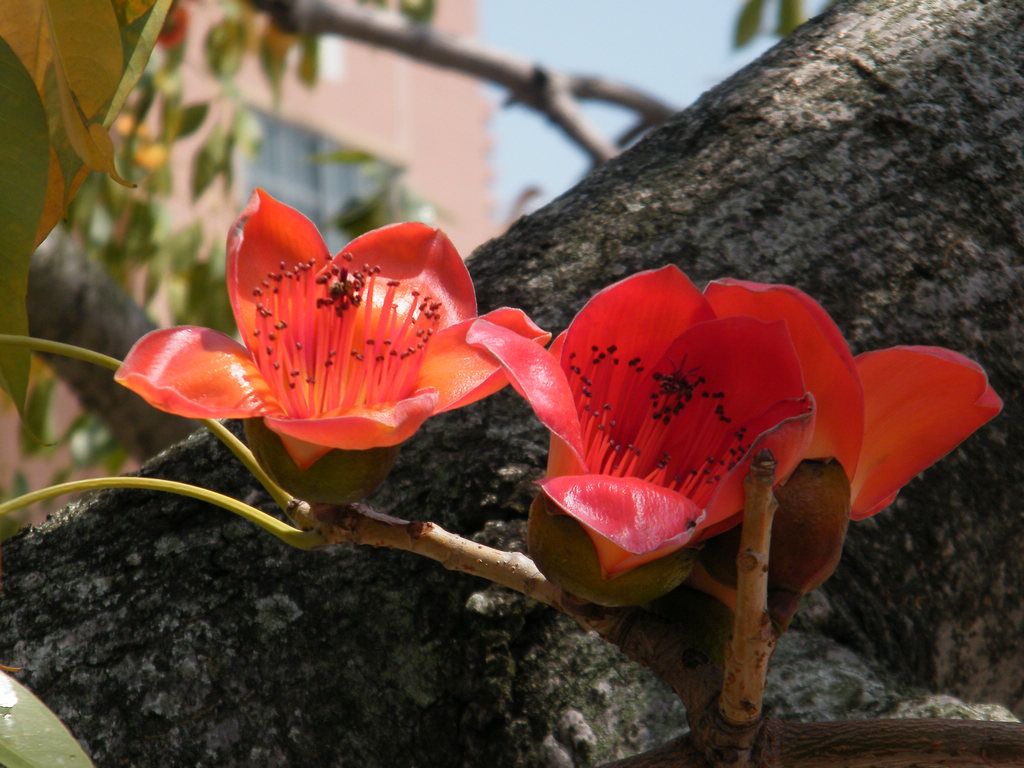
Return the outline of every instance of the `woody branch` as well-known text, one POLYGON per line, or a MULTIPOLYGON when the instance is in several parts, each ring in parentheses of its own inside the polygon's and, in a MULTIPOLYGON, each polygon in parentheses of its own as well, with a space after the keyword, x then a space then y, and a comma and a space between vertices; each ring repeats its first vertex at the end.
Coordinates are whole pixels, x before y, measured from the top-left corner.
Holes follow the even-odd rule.
MULTIPOLYGON (((685 624, 662 618, 640 608, 606 608, 578 600, 547 580, 525 554, 498 550, 458 536, 431 522, 409 521, 376 512, 365 504, 343 507, 299 504, 290 513, 303 527, 318 527, 328 540, 405 550, 434 560, 446 568, 475 575, 514 590, 559 610, 621 649, 630 658, 646 666, 673 688, 686 709, 694 733, 651 751, 610 764, 605 768, 705 768, 709 765, 738 765, 737 756, 751 766, 784 766, 788 768, 852 768, 869 765, 885 768, 961 768, 983 764, 1000 768, 1019 765, 1024 749, 1024 726, 1014 723, 935 720, 879 720, 843 722, 791 723, 761 718, 758 695, 757 717, 747 703, 761 686, 773 636, 763 634, 758 611, 751 612, 758 629, 731 651, 735 658, 754 659, 727 673, 743 684, 727 694, 725 690, 735 685, 692 643, 685 624), (738 699, 742 722, 729 721, 722 710, 733 712, 727 698, 738 699)), ((748 508, 770 517, 772 465, 755 464, 748 487, 748 508)), ((758 539, 764 536, 764 517, 751 530, 758 539)), ((744 638, 742 627, 733 634, 744 638)))
POLYGON ((268 12, 280 27, 305 34, 334 34, 400 53, 416 60, 493 83, 506 89, 512 102, 522 103, 546 115, 572 140, 586 150, 595 166, 618 154, 618 147, 593 127, 580 110, 578 99, 605 101, 629 109, 637 113, 637 123, 626 133, 630 138, 667 119, 675 110, 654 97, 626 85, 596 77, 570 75, 550 69, 528 59, 483 45, 472 39, 447 34, 425 25, 412 22, 398 14, 329 0, 249 0, 254 8, 268 12))

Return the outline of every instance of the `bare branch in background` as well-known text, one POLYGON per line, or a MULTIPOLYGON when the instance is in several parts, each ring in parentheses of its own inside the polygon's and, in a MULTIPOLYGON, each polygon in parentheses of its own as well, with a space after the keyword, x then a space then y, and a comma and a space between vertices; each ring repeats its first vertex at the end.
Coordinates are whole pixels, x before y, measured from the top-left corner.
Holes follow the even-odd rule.
MULTIPOLYGON (((119 359, 123 358, 134 342, 156 327, 143 311, 102 268, 90 262, 73 241, 57 232, 49 238, 32 256, 27 301, 30 329, 34 336, 78 345, 119 359)), ((114 382, 109 370, 68 358, 47 356, 47 362, 73 390, 83 407, 98 414, 131 455, 142 460, 184 438, 197 427, 196 423, 154 409, 139 397, 114 382)))
POLYGON ((524 104, 545 114, 572 140, 587 152, 596 166, 618 153, 617 145, 599 133, 580 111, 578 100, 585 99, 603 101, 635 111, 639 119, 628 135, 633 136, 667 119, 675 110, 652 96, 629 86, 595 77, 574 76, 552 70, 528 59, 483 45, 472 39, 454 36, 408 20, 399 14, 327 0, 250 0, 253 7, 270 13, 278 25, 289 30, 309 34, 335 34, 400 53, 416 60, 483 80, 507 88, 510 102, 524 104))

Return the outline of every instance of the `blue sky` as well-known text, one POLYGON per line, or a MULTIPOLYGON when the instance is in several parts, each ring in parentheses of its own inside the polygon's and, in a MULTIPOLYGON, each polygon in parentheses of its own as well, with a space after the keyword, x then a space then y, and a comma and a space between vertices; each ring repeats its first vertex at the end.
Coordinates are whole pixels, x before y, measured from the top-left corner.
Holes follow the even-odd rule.
MULTIPOLYGON (((741 0, 480 0, 480 35, 485 42, 565 72, 605 76, 637 86, 680 108, 692 103, 702 93, 771 46, 777 40, 764 34, 739 52, 732 47, 733 31, 741 0)), ((499 110, 493 120, 496 217, 506 219, 512 201, 529 185, 541 186, 544 202, 572 186, 587 170, 588 158, 539 116, 524 107, 514 106, 499 110)), ((588 114, 610 137, 630 124, 628 117, 612 107, 588 107, 588 114)), ((502 101, 503 92, 495 88, 491 92, 496 104, 502 101)), ((807 2, 812 8, 821 2, 807 2)))

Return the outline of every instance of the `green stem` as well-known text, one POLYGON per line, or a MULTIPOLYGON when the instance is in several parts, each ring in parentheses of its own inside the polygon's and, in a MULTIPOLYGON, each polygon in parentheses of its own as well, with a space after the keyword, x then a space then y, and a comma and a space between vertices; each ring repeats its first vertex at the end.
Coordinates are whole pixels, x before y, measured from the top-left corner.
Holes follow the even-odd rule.
POLYGON ((261 484, 282 510, 287 510, 289 504, 293 499, 292 495, 278 485, 270 477, 257 461, 249 448, 220 422, 212 419, 202 419, 201 422, 245 465, 261 484))
POLYGON ((291 546, 305 550, 325 545, 326 541, 320 533, 299 530, 265 513, 231 497, 206 489, 180 482, 154 478, 130 477, 104 477, 68 482, 37 490, 0 504, 0 517, 28 505, 68 493, 77 493, 107 488, 130 488, 168 492, 191 497, 219 506, 232 512, 259 526, 291 546))
MULTIPOLYGON (((272 480, 258 463, 249 448, 218 421, 211 419, 199 419, 249 470, 263 486, 282 510, 286 510, 293 497, 272 480)), ((38 352, 61 355, 107 368, 116 372, 122 364, 120 360, 88 349, 64 343, 27 336, 0 334, 0 346, 4 345, 25 348, 38 352)))
POLYGON ((26 348, 34 351, 64 356, 90 363, 116 371, 121 366, 121 362, 115 358, 84 348, 59 342, 32 337, 18 335, 0 334, 0 345, 26 348))

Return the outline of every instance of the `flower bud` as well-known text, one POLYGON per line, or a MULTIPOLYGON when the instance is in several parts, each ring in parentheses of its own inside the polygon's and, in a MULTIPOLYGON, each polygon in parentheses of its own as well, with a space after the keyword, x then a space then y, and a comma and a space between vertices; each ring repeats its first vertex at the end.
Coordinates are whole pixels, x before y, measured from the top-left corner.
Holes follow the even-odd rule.
POLYGON ((262 418, 250 418, 243 421, 247 442, 257 461, 275 482, 298 499, 313 503, 344 505, 364 499, 379 487, 396 461, 400 449, 399 445, 358 450, 331 450, 305 470, 299 468, 287 451, 279 435, 268 428, 262 418))
POLYGON ((553 583, 580 598, 606 606, 626 606, 646 604, 672 590, 685 579, 697 557, 697 551, 684 548, 625 572, 606 576, 602 571, 592 539, 580 523, 564 513, 541 492, 530 507, 528 529, 528 549, 539 570, 553 583))
MULTIPOLYGON (((768 588, 768 608, 773 620, 783 629, 787 627, 802 597, 820 586, 834 571, 840 559, 850 514, 850 486, 845 472, 836 461, 803 460, 785 484, 775 489, 778 506, 773 518, 769 559, 768 588)), ((716 580, 730 588, 736 587, 736 557, 740 543, 740 525, 707 541, 700 555, 701 566, 716 580)))
POLYGON ((779 504, 773 520, 769 568, 769 589, 784 589, 799 595, 807 594, 817 588, 833 573, 839 562, 850 516, 850 486, 845 472, 837 462, 806 460, 800 464, 786 483, 774 491, 779 504))

